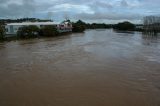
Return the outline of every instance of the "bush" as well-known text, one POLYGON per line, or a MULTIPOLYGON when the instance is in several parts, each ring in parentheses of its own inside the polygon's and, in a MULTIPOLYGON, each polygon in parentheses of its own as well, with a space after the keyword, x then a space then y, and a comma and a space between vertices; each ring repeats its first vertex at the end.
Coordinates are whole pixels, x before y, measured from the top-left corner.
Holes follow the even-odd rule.
POLYGON ((58 35, 58 31, 56 27, 52 25, 47 25, 49 26, 44 26, 40 31, 40 35, 43 36, 51 37, 52 36, 57 36, 58 35))
POLYGON ((85 26, 81 25, 73 25, 73 27, 72 31, 75 32, 84 32, 85 28, 85 26))
POLYGON ((0 41, 3 41, 5 36, 5 32, 4 28, 0 25, 0 41))
POLYGON ((17 36, 20 38, 33 38, 38 36, 39 32, 40 29, 36 26, 26 26, 19 28, 17 32, 17 36))
POLYGON ((73 27, 72 31, 75 32, 84 32, 85 30, 85 23, 80 20, 75 23, 73 23, 73 27))
POLYGON ((135 25, 129 22, 121 22, 123 23, 119 23, 113 27, 116 29, 126 31, 130 31, 135 30, 135 25))

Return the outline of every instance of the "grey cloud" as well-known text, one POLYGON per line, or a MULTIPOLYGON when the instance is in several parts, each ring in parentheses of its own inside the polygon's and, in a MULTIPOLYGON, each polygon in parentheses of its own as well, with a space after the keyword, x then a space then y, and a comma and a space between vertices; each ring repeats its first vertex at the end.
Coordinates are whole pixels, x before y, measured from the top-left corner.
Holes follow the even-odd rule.
POLYGON ((0 3, 1 1, 0 8, 0 15, 1 19, 3 17, 9 18, 13 18, 25 16, 28 16, 34 12, 35 10, 34 0, 24 0, 18 1, 21 3, 12 3, 12 2, 10 3, 11 0, 1 0, 0 3), (4 7, 4 3, 6 3, 5 5, 4 7), (2 3, 3 1, 3 5, 2 3))
POLYGON ((1 5, 2 4, 8 2, 8 0, 0 0, 1 5))
POLYGON ((94 2, 93 3, 89 5, 87 5, 94 9, 102 8, 105 9, 105 8, 108 9, 112 9, 113 7, 114 6, 107 2, 98 1, 94 2))
POLYGON ((86 20, 96 20, 100 19, 115 20, 124 20, 122 19, 131 20, 137 20, 143 18, 141 17, 144 17, 139 14, 126 14, 126 15, 118 13, 96 13, 92 14, 80 13, 82 14, 78 14, 73 17, 78 18, 86 20))
POLYGON ((121 6, 126 7, 130 6, 129 5, 126 0, 122 0, 121 2, 121 6))
POLYGON ((124 19, 131 20, 135 20, 139 19, 143 17, 142 15, 159 14, 159 10, 160 10, 159 6, 160 0, 0 0, 0 18, 15 18, 35 16, 37 18, 42 18, 46 16, 48 12, 49 13, 53 12, 53 17, 55 21, 57 19, 62 20, 62 18, 66 11, 60 11, 66 9, 70 6, 71 6, 69 11, 67 11, 71 18, 75 19, 79 19, 79 18, 87 20, 100 20, 104 19, 111 20, 120 20, 124 19), (76 6, 83 6, 86 8, 76 8, 76 6), (53 8, 57 6, 63 6, 59 8, 61 9, 53 8))

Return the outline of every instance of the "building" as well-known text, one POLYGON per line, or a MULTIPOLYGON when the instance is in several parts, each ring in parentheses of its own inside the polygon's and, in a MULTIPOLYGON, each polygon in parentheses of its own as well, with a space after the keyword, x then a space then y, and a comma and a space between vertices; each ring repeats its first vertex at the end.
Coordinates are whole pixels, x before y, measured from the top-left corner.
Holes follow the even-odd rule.
POLYGON ((60 33, 63 32, 72 32, 72 27, 73 29, 72 24, 73 23, 65 21, 59 24, 56 25, 58 26, 56 26, 58 30, 60 33))
POLYGON ((33 25, 38 27, 41 28, 45 26, 51 25, 55 26, 60 33, 63 32, 71 32, 72 30, 72 24, 68 22, 59 23, 53 22, 24 22, 20 23, 9 23, 5 25, 6 35, 8 37, 15 36, 16 35, 19 28, 26 26, 32 26, 33 25))

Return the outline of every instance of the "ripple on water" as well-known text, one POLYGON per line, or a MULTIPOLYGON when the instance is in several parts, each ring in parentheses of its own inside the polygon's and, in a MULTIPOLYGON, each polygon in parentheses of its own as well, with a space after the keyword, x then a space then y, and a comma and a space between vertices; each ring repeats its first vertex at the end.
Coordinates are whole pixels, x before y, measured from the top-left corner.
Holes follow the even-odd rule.
POLYGON ((66 105, 71 106, 160 106, 160 54, 160 40, 156 39, 148 38, 142 36, 141 33, 117 33, 112 30, 88 30, 84 33, 76 34, 72 34, 68 36, 62 36, 58 38, 52 38, 38 39, 19 41, 0 44, 0 106, 23 106, 24 104, 30 106, 45 106, 50 104, 53 106, 62 106, 66 105))

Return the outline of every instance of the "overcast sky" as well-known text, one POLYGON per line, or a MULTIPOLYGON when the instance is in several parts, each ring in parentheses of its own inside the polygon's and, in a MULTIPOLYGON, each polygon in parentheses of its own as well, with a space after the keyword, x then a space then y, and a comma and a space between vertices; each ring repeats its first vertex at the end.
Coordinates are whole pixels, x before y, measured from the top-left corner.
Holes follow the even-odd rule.
POLYGON ((76 20, 81 19, 87 22, 97 22, 114 23, 126 20, 134 22, 141 22, 143 16, 154 15, 160 15, 160 0, 0 0, 0 18, 20 18, 29 17, 53 19, 55 21, 60 21, 64 19, 64 17, 68 17, 72 20, 76 20))

